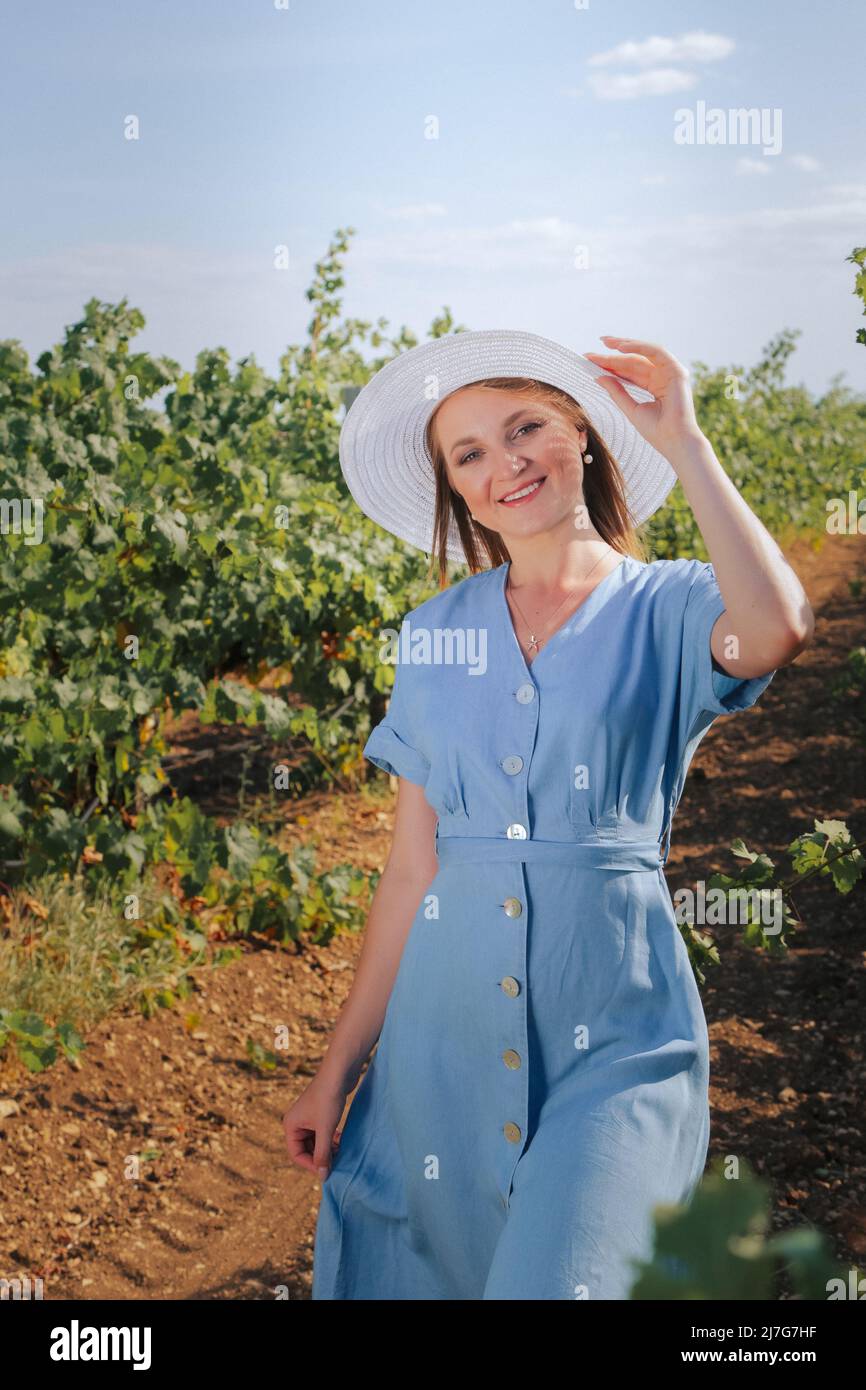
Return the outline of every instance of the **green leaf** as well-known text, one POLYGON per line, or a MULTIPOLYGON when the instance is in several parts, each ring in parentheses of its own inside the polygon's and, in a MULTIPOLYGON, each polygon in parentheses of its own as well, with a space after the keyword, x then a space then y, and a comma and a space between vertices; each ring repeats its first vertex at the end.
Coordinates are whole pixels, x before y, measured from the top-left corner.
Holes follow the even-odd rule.
POLYGON ((172 513, 159 512, 154 514, 152 519, 154 527, 170 542, 174 550, 175 555, 179 558, 186 554, 189 543, 189 539, 185 524, 185 519, 182 513, 176 511, 172 513))
POLYGON ((233 878, 243 880, 247 878, 261 853, 261 843, 251 827, 242 822, 237 822, 226 828, 224 833, 227 852, 226 867, 233 878))

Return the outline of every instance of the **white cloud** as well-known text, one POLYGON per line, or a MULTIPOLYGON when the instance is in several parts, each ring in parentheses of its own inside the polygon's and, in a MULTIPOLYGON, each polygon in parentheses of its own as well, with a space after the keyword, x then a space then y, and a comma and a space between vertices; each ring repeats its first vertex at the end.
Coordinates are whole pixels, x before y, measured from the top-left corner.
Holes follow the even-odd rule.
POLYGON ((666 95, 687 90, 695 86, 697 79, 695 75, 676 69, 665 69, 659 68, 636 74, 619 73, 590 75, 589 81, 594 95, 602 100, 632 100, 647 96, 666 95))
POLYGON ((807 155, 795 155, 790 157, 788 162, 804 172, 809 173, 818 171, 821 167, 820 162, 812 157, 807 155))
POLYGON ((768 175, 771 171, 771 167, 766 161, 756 160, 742 157, 736 161, 735 169, 735 173, 745 175, 768 175))
POLYGON ((658 186, 668 184, 670 181, 669 176, 664 174, 656 174, 652 175, 645 175, 641 177, 640 184, 651 186, 658 186))
MULTIPOLYGON (((866 183, 825 186, 825 197, 789 207, 770 202, 767 206, 723 213, 682 213, 656 219, 625 217, 621 228, 612 229, 609 217, 594 222, 547 216, 475 225, 452 220, 436 227, 413 226, 354 239, 346 264, 347 282, 371 275, 386 281, 390 267, 440 266, 458 272, 561 269, 570 264, 575 245, 587 245, 596 264, 609 256, 613 264, 633 266, 640 268, 645 237, 658 238, 658 247, 669 247, 675 264, 683 243, 702 244, 715 255, 727 248, 734 257, 743 255, 742 233, 756 246, 762 233, 788 233, 793 240, 825 229, 842 242, 861 229, 866 215, 866 183)), ((0 263, 0 292, 15 300, 52 304, 68 299, 78 312, 90 295, 113 300, 127 294, 149 319, 158 311, 193 318, 202 341, 220 340, 210 330, 228 308, 254 320, 263 303, 282 317, 288 304, 301 303, 318 251, 299 246, 293 253, 293 266, 286 272, 274 270, 270 245, 260 252, 214 253, 195 245, 184 248, 123 242, 69 247, 60 255, 34 255, 0 263)))
MULTIPOLYGON (((780 206, 768 197, 765 207, 715 212, 667 212, 667 199, 656 199, 657 214, 564 218, 553 216, 466 225, 452 217, 434 224, 392 221, 380 235, 354 238, 345 268, 355 311, 371 318, 386 303, 397 303, 402 321, 429 322, 430 307, 483 304, 488 318, 514 305, 514 320, 547 298, 555 306, 569 296, 582 315, 604 315, 598 330, 615 327, 607 316, 618 297, 631 304, 638 287, 650 281, 653 295, 679 302, 702 286, 719 322, 724 322, 725 282, 763 284, 785 304, 790 271, 844 279, 847 312, 849 266, 843 264, 852 247, 862 245, 866 208, 866 183, 839 183, 797 205, 780 206), (576 268, 577 250, 588 248, 588 269, 576 268), (424 292, 416 304, 412 297, 420 285, 424 292)), ((305 292, 322 249, 307 240, 292 248, 293 264, 287 273, 273 270, 272 247, 218 254, 195 244, 181 248, 159 244, 109 243, 67 247, 62 252, 0 262, 0 285, 6 336, 22 338, 33 355, 63 337, 59 326, 79 319, 90 296, 116 301, 125 295, 144 312, 148 325, 134 346, 147 351, 166 352, 189 366, 203 346, 224 343, 235 358, 254 349, 258 361, 273 371, 286 343, 304 341, 308 320, 305 292)), ((472 307, 459 313, 471 319, 472 307)))
POLYGON ((721 35, 695 31, 675 37, 654 36, 642 41, 628 41, 606 51, 593 55, 589 60, 590 66, 605 66, 613 64, 630 64, 642 67, 656 67, 660 65, 685 62, 711 62, 726 58, 734 51, 735 45, 731 39, 721 35))
POLYGON ((573 221, 555 216, 523 219, 492 225, 448 225, 356 240, 347 267, 348 280, 363 279, 374 288, 393 271, 417 272, 419 267, 431 276, 455 277, 464 272, 477 287, 477 277, 562 275, 572 268, 576 246, 589 248, 590 272, 574 271, 577 278, 595 270, 645 275, 648 255, 664 271, 676 276, 687 262, 729 266, 734 271, 746 258, 760 267, 777 268, 789 254, 792 261, 826 268, 827 258, 839 255, 838 246, 862 244, 862 228, 866 213, 866 187, 851 185, 848 197, 787 207, 774 205, 724 213, 684 213, 656 218, 624 216, 618 224, 608 217, 598 221, 573 221))
POLYGON ((796 207, 771 206, 736 212, 729 215, 691 214, 686 220, 691 228, 700 228, 701 235, 711 239, 715 236, 718 247, 727 242, 732 236, 747 232, 788 230, 794 233, 801 229, 824 224, 830 227, 851 228, 866 214, 866 190, 857 199, 853 198, 850 202, 812 204, 796 207))

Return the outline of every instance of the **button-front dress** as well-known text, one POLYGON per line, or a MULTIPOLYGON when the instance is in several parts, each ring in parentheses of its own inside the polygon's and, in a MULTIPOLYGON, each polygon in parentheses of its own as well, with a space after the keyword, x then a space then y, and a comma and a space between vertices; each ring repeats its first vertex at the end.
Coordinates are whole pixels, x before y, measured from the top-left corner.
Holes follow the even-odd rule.
POLYGON ((625 556, 528 664, 513 627, 505 592, 509 563, 469 577, 422 603, 403 619, 390 707, 363 749, 373 764, 420 785, 437 814, 438 869, 412 921, 377 1045, 353 1099, 322 1195, 314 1241, 314 1300, 627 1299, 636 1274, 633 1262, 652 1256, 653 1205, 688 1201, 704 1170, 709 1140, 708 1035, 702 1004, 664 876, 672 820, 695 749, 715 717, 751 707, 776 672, 743 681, 715 669, 709 644, 713 625, 725 607, 712 565, 695 560, 642 562, 625 556))

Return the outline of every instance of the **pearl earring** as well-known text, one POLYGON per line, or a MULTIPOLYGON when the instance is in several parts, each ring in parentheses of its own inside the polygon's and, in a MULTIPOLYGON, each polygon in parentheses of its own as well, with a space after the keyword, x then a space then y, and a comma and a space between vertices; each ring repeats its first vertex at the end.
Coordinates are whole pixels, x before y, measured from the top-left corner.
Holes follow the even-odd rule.
POLYGON ((585 464, 589 464, 594 460, 591 454, 587 452, 583 456, 583 461, 585 464))

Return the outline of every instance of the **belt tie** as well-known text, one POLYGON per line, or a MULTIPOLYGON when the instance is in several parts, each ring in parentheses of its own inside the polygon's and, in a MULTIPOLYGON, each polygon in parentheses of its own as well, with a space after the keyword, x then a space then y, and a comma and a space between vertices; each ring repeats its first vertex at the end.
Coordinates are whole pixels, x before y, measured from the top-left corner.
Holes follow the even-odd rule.
POLYGON ((659 870, 663 867, 660 842, 644 840, 584 840, 566 841, 522 840, 503 837, 487 837, 441 836, 436 834, 436 851, 441 866, 476 862, 491 863, 509 862, 535 864, 563 864, 594 869, 609 869, 617 872, 659 870))

